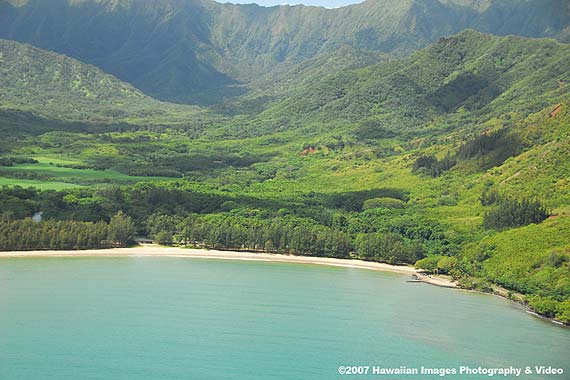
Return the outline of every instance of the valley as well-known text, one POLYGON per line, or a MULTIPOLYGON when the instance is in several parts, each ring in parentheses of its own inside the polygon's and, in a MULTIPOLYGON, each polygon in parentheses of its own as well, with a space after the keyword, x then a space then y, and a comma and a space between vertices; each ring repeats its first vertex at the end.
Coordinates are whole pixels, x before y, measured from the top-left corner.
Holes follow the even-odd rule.
POLYGON ((200 1, 52 1, 49 13, 45 8, 49 2, 2 0, 0 8, 0 94, 0 226, 0 250, 60 249, 65 250, 106 248, 105 244, 130 245, 135 237, 146 236, 163 245, 231 249, 373 261, 398 265, 415 265, 426 272, 449 275, 465 288, 488 291, 496 284, 525 297, 531 309, 570 324, 570 92, 569 12, 564 1, 524 2, 459 0, 439 1, 370 1, 337 10, 302 6, 265 8, 200 1), (519 17, 508 23, 499 17, 505 7, 519 17), (28 218, 41 211, 45 221, 38 225, 28 218), (124 22, 135 13, 136 21, 124 22), (104 26, 107 34, 95 33, 104 26))

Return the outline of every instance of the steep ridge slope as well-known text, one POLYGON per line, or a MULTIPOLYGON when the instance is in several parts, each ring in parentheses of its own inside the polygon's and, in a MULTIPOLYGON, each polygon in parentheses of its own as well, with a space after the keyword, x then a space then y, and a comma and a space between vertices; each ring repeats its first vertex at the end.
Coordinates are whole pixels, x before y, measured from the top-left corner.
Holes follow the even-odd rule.
POLYGON ((393 133, 410 132, 446 131, 479 123, 510 113, 515 113, 522 117, 568 98, 568 86, 560 84, 570 82, 570 46, 547 39, 529 39, 517 37, 496 37, 473 31, 466 31, 458 35, 446 38, 404 60, 381 63, 361 69, 334 74, 299 90, 262 113, 258 119, 261 126, 284 125, 299 127, 312 123, 323 123, 340 128, 353 129, 360 138, 371 138, 388 130, 393 133))
POLYGON ((38 116, 54 120, 75 121, 98 123, 128 123, 149 124, 153 121, 163 123, 181 123, 188 122, 190 117, 201 111, 196 107, 170 104, 161 102, 147 96, 129 84, 121 81, 93 66, 82 63, 66 56, 36 48, 29 45, 7 40, 0 40, 0 110, 28 111, 38 116))
POLYGON ((58 52, 95 65, 155 97, 181 102, 218 103, 225 96, 238 95, 248 91, 245 86, 260 75, 281 67, 296 64, 323 53, 330 53, 345 45, 367 51, 375 51, 400 56, 423 47, 442 36, 454 34, 469 27, 496 34, 515 34, 534 37, 547 36, 567 40, 570 11, 564 0, 495 0, 483 2, 468 0, 370 0, 351 6, 334 9, 299 6, 261 7, 254 5, 219 4, 209 0, 162 0, 156 1, 126 0, 0 0, 0 37, 30 43, 41 48, 58 52))

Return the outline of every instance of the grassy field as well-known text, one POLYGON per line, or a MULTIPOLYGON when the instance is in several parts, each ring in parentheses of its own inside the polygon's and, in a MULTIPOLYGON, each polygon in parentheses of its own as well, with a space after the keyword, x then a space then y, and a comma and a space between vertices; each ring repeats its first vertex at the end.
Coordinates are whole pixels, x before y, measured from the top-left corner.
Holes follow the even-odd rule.
POLYGON ((76 160, 40 156, 38 157, 32 157, 39 163, 19 164, 9 167, 2 167, 2 171, 5 173, 4 177, 0 177, 2 184, 11 185, 18 185, 25 186, 29 184, 42 188, 58 189, 75 187, 79 185, 114 183, 120 183, 124 184, 137 182, 152 181, 167 181, 172 179, 164 177, 131 176, 114 170, 105 170, 83 169, 67 167, 73 165, 80 165, 82 161, 76 160), (23 178, 12 178, 24 176, 36 177, 31 179, 23 178), (59 186, 53 185, 57 182, 59 186))
POLYGON ((0 186, 10 186, 33 187, 43 190, 60 190, 76 188, 80 188, 82 186, 75 184, 71 183, 59 182, 55 181, 35 180, 20 179, 0 177, 0 186))
POLYGON ((82 164, 82 161, 79 160, 66 157, 67 158, 61 158, 61 156, 33 156, 32 158, 36 160, 40 163, 58 165, 73 165, 82 164))

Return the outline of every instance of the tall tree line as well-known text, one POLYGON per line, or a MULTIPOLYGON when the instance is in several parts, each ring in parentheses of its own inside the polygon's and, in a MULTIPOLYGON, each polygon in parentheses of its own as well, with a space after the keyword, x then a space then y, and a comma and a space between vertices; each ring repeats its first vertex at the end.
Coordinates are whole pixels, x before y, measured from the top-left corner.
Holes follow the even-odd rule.
POLYGON ((484 218, 484 227, 499 230, 528 225, 534 223, 539 223, 546 219, 550 214, 546 208, 537 200, 525 198, 519 199, 511 199, 507 198, 496 201, 496 206, 491 210, 485 213, 484 218))
POLYGON ((349 257, 352 247, 350 235, 322 225, 311 223, 306 220, 296 218, 286 219, 275 218, 267 220, 220 214, 203 216, 191 215, 185 218, 165 215, 152 215, 147 222, 147 228, 151 236, 159 243, 166 244, 194 245, 199 244, 209 248, 224 249, 236 249, 334 257, 349 257))
POLYGON ((133 242, 136 231, 134 224, 130 217, 119 211, 108 223, 103 221, 91 222, 49 220, 36 222, 29 218, 15 220, 5 217, 0 217, 0 250, 4 251, 13 250, 35 250, 52 249, 56 250, 73 249, 107 248, 111 246, 127 246, 133 242))
POLYGON ((154 214, 147 221, 147 232, 160 244, 198 245, 218 249, 239 249, 257 251, 346 258, 353 253, 364 259, 398 264, 413 263, 425 256, 419 240, 406 239, 401 234, 390 232, 358 233, 353 240, 353 235, 337 229, 309 222, 305 219, 293 218, 282 218, 262 219, 223 214, 202 216, 192 215, 185 217, 154 214))

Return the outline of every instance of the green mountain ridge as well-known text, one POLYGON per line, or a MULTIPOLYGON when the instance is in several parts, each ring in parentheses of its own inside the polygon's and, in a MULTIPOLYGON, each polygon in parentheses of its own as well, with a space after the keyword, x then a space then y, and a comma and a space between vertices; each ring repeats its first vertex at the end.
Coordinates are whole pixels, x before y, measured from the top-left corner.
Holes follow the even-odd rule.
POLYGON ((570 68, 566 63, 570 58, 570 46, 547 39, 528 39, 517 37, 495 37, 474 31, 465 31, 453 37, 445 38, 406 59, 376 64, 361 69, 347 70, 308 81, 302 85, 296 83, 296 90, 283 97, 258 115, 251 124, 256 126, 253 133, 263 133, 278 126, 294 128, 326 124, 328 129, 355 133, 359 139, 374 139, 396 134, 436 134, 464 128, 475 128, 479 124, 494 118, 515 117, 520 118, 568 98, 568 87, 560 84, 570 82, 570 68))
POLYGON ((442 36, 454 34, 468 28, 499 34, 513 34, 534 37, 550 36, 566 42, 570 36, 570 10, 565 0, 496 0, 484 2, 470 1, 419 0, 389 1, 370 0, 351 6, 334 9, 298 6, 285 6, 265 8, 254 5, 221 4, 206 0, 117 1, 113 0, 38 0, 16 1, 1 0, 0 5, 0 37, 30 43, 41 48, 62 53, 98 67, 133 85, 147 94, 165 100, 206 104, 218 103, 225 97, 243 94, 249 90, 249 86, 259 75, 281 70, 322 54, 328 54, 347 44, 359 50, 402 56, 425 46, 442 36))
POLYGON ((47 119, 71 122, 110 123, 130 123, 147 124, 152 121, 171 124, 186 122, 190 118, 201 112, 198 108, 190 106, 182 106, 161 102, 147 96, 129 84, 125 83, 93 66, 82 63, 66 56, 36 48, 30 45, 0 39, 0 108, 4 110, 28 111, 47 119))

